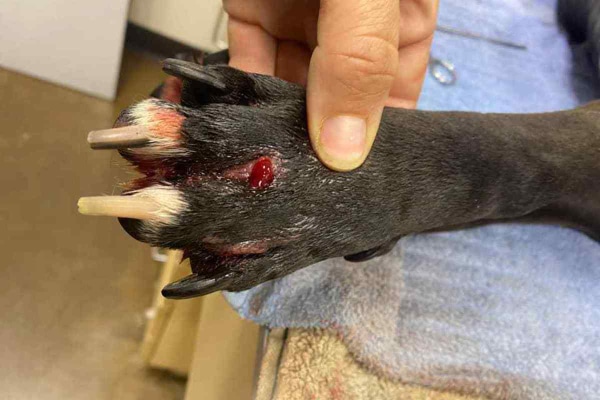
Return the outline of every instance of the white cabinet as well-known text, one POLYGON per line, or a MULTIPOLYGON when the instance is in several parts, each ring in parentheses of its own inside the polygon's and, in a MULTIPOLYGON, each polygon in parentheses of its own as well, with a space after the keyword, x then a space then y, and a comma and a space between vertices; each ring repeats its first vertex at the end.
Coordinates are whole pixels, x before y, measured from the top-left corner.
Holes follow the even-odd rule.
POLYGON ((128 0, 95 1, 91 0, 0 0, 0 66, 12 70, 53 82, 106 99, 113 99, 116 92, 127 17, 128 0))
POLYGON ((151 31, 196 48, 208 51, 216 51, 227 47, 226 40, 226 16, 222 9, 222 0, 132 0, 129 15, 129 20, 134 23, 151 31))

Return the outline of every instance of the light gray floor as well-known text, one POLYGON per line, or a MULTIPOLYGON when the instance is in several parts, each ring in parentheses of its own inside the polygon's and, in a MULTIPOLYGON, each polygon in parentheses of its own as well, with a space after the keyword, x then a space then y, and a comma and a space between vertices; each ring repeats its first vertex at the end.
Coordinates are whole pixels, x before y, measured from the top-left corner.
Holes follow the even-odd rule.
POLYGON ((162 78, 159 65, 154 61, 132 53, 125 54, 119 97, 115 103, 106 102, 11 72, 0 70, 0 240, 0 388, 2 399, 183 399, 185 381, 163 373, 146 370, 143 366, 138 351, 144 325, 144 310, 150 305, 154 281, 159 269, 150 259, 148 247, 129 238, 114 219, 86 217, 77 214, 76 203, 79 196, 113 193, 119 174, 119 157, 113 152, 92 152, 85 143, 88 130, 110 127, 118 113, 124 106, 145 97, 162 78))

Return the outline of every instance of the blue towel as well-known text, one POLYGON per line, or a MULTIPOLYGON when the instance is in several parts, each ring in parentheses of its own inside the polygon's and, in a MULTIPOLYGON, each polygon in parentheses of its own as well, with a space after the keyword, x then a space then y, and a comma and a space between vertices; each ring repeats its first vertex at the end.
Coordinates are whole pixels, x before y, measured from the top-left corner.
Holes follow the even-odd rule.
MULTIPOLYGON (((600 399, 600 246, 581 233, 559 226, 513 223, 494 224, 459 231, 414 235, 403 238, 389 255, 361 264, 350 264, 341 259, 325 261, 273 282, 268 282, 243 293, 226 293, 228 300, 242 316, 271 327, 318 327, 336 330, 358 360, 382 376, 419 385, 500 399, 600 399)), ((554 0, 444 0, 440 5, 439 25, 477 33, 525 45, 525 51, 440 32, 436 34, 432 50, 433 57, 450 61, 455 65, 458 79, 454 86, 445 86, 427 76, 419 108, 437 110, 473 110, 485 112, 537 112, 570 108, 600 96, 595 83, 593 70, 582 48, 571 48, 556 22, 554 0)))

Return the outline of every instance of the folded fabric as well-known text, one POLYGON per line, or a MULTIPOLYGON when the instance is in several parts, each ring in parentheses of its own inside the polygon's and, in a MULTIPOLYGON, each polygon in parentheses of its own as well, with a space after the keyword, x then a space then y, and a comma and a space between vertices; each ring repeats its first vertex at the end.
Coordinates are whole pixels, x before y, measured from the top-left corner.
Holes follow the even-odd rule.
POLYGON ((421 400, 483 400, 484 397, 463 395, 438 391, 432 389, 405 384, 380 377, 361 367, 348 351, 341 340, 332 333, 322 329, 282 329, 271 330, 267 341, 265 357, 261 359, 260 373, 255 400, 303 400, 307 399, 330 400, 396 400, 400 399, 421 400))
MULTIPOLYGON (((335 331, 358 361, 385 377, 419 385, 500 399, 596 399, 600 390, 600 246, 580 232, 556 226, 516 223, 495 224, 457 231, 415 235, 403 238, 391 254, 362 264, 352 264, 340 259, 326 261, 242 293, 226 293, 228 300, 242 316, 271 327, 325 328, 335 331)), ((442 32, 435 34, 432 56, 454 63, 458 79, 453 86, 443 86, 428 74, 420 103, 421 109, 472 110, 487 112, 539 112, 569 108, 598 97, 594 71, 583 47, 571 48, 557 23, 554 0, 446 0, 440 3, 439 25, 525 45, 528 49, 522 50, 442 32)))

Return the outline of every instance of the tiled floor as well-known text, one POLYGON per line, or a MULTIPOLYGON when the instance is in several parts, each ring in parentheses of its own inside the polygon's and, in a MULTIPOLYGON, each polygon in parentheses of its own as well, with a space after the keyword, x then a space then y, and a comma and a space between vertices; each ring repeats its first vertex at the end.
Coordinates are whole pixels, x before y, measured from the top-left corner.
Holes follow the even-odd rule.
POLYGON ((144 325, 144 309, 150 305, 153 285, 159 267, 150 259, 148 247, 129 238, 114 219, 86 217, 77 214, 77 198, 84 195, 110 194, 117 189, 120 158, 113 152, 92 151, 87 148, 86 135, 89 130, 110 127, 119 111, 126 105, 143 98, 161 81, 162 74, 156 61, 126 52, 118 100, 113 103, 100 100, 11 72, 0 70, 0 176, 0 272, 0 391, 2 399, 145 399, 179 399, 183 397, 185 381, 166 374, 148 370, 143 367, 138 351, 144 325))

